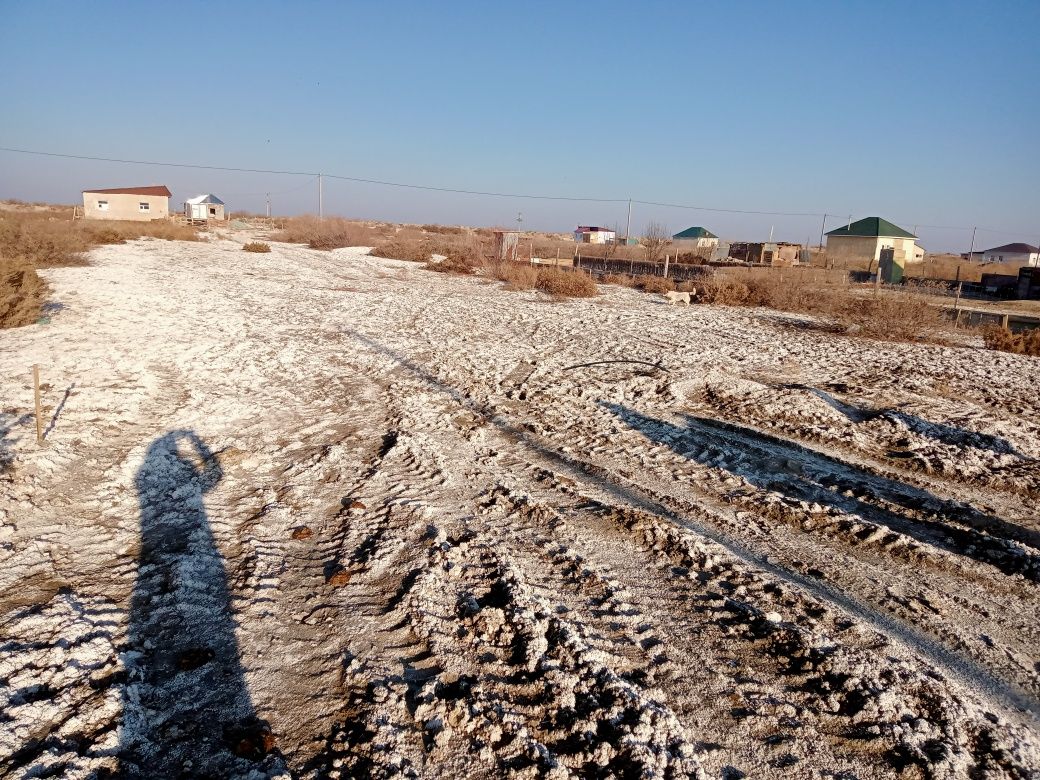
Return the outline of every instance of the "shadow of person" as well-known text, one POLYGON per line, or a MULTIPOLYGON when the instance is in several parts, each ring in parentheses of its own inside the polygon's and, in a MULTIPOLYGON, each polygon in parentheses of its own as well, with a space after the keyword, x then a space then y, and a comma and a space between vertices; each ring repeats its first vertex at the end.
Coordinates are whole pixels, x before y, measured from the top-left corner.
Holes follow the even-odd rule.
POLYGON ((219 463, 199 437, 190 431, 172 431, 153 442, 135 478, 141 516, 139 568, 131 603, 119 760, 119 777, 237 777, 277 769, 278 758, 270 730, 256 717, 241 665, 225 567, 208 522, 202 497, 223 479, 219 463))

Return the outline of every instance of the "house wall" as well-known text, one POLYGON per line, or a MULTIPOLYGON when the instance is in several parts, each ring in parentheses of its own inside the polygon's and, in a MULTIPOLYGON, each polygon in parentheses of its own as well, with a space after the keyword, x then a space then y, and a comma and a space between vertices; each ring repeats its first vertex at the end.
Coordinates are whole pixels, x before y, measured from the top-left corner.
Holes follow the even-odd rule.
POLYGON ((91 219, 137 221, 148 221, 169 218, 169 198, 165 196, 130 194, 112 194, 83 192, 84 218, 91 219), (97 206, 100 200, 108 203, 108 208, 104 211, 97 206), (139 203, 147 203, 149 207, 147 211, 140 211, 139 203))
POLYGON ((1023 266, 1037 266, 1038 253, 1015 253, 993 252, 988 251, 983 253, 982 258, 982 262, 1014 263, 1023 266))
POLYGON ((827 236, 826 254, 830 259, 839 261, 860 260, 878 262, 882 247, 893 247, 896 262, 903 266, 914 261, 916 245, 916 240, 909 238, 842 236, 827 236))
POLYGON ((615 240, 615 233, 611 231, 597 231, 582 233, 575 231, 575 241, 579 243, 604 244, 615 240))
POLYGON ((680 252, 684 252, 691 251, 695 249, 705 249, 712 250, 718 246, 719 238, 700 237, 689 239, 673 239, 672 242, 680 252))
POLYGON ((191 204, 185 203, 185 216, 194 219, 221 220, 225 220, 225 206, 220 204, 210 204, 206 203, 200 204, 191 204), (210 212, 211 209, 215 211, 212 215, 210 212))

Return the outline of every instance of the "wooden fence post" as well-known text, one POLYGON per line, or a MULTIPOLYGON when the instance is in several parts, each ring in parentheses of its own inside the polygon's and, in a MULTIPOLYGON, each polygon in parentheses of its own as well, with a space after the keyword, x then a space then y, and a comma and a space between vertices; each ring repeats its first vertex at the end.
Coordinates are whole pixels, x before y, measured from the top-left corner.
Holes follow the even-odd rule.
POLYGON ((35 413, 37 440, 38 445, 43 445, 43 440, 42 409, 41 405, 40 382, 39 368, 38 364, 33 364, 33 370, 35 413))

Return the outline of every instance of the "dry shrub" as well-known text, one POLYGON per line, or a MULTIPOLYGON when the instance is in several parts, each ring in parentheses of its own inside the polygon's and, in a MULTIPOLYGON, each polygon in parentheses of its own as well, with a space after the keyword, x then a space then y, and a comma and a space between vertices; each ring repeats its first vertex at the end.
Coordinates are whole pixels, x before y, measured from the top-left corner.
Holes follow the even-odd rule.
POLYGON ((469 275, 474 274, 479 266, 473 264, 465 258, 460 256, 449 256, 444 259, 439 261, 431 261, 424 266, 425 270, 430 270, 442 273, 469 275))
POLYGON ((538 269, 530 265, 510 262, 502 262, 492 267, 492 277, 507 283, 504 288, 515 291, 536 289, 538 274, 538 269))
POLYGON ((746 278, 744 283, 748 291, 745 301, 746 305, 769 307, 777 310, 808 313, 833 308, 823 300, 827 297, 822 286, 811 287, 802 282, 800 278, 788 278, 786 282, 779 274, 770 274, 746 278))
POLYGON ((271 248, 269 244, 262 242, 250 242, 243 245, 243 250, 247 252, 258 253, 271 253, 271 248))
POLYGON ((0 217, 0 253, 10 261, 21 261, 37 267, 46 267, 84 265, 86 261, 83 255, 93 244, 90 234, 68 219, 39 218, 34 214, 21 212, 1 212, 0 217))
POLYGON ((705 303, 723 305, 745 305, 750 295, 750 290, 745 283, 720 275, 713 277, 706 277, 697 287, 697 301, 705 303))
POLYGON ((676 288, 672 279, 663 277, 649 276, 641 278, 638 285, 643 292, 661 294, 672 291, 676 288))
POLYGON ((144 237, 166 240, 195 241, 200 240, 199 228, 190 225, 160 220, 155 220, 150 222, 124 222, 114 223, 113 227, 127 240, 131 240, 144 237))
POLYGON ((43 209, 34 211, 0 211, 0 252, 10 260, 22 260, 38 267, 74 266, 87 264, 84 253, 96 245, 120 243, 145 236, 173 240, 197 240, 198 234, 195 228, 160 220, 150 222, 78 220, 70 221, 67 210, 43 209))
POLYGON ((610 284, 622 286, 630 288, 636 286, 636 281, 634 277, 623 274, 607 274, 598 281, 603 284, 610 284))
POLYGON ((43 301, 47 288, 31 263, 21 259, 8 260, 0 256, 0 328, 12 328, 35 323, 39 318, 43 301))
POLYGON ((355 246, 371 246, 379 242, 383 236, 379 231, 360 223, 337 217, 321 219, 311 215, 286 219, 282 223, 281 230, 273 236, 274 240, 283 242, 304 244, 313 249, 327 250, 355 246))
POLYGON ((692 281, 684 281, 676 284, 676 291, 695 293, 698 291, 700 283, 692 281))
POLYGON ((446 273, 473 274, 479 269, 486 265, 486 250, 484 242, 478 237, 474 235, 447 237, 434 244, 432 253, 443 255, 444 259, 438 262, 430 262, 425 268, 446 273))
POLYGON ((434 249, 432 242, 425 239, 404 239, 394 238, 377 244, 368 252, 371 256, 417 262, 428 262, 434 249))
POLYGON ((566 271, 555 268, 544 268, 537 271, 536 289, 556 297, 595 297, 598 293, 598 287, 591 277, 578 272, 566 271))
POLYGON ((850 291, 834 295, 829 302, 831 310, 818 312, 845 326, 848 332, 872 338, 910 341, 935 338, 943 331, 949 328, 949 322, 941 308, 933 305, 913 287, 907 286, 900 290, 863 295, 856 295, 850 291))
POLYGON ((1040 330, 1034 329, 1021 333, 1015 333, 1006 328, 999 326, 991 326, 984 329, 982 334, 986 348, 1012 353, 1040 357, 1040 330))
POLYGON ((428 224, 420 226, 425 233, 444 235, 460 235, 466 232, 465 228, 454 226, 445 226, 433 224, 428 224))
POLYGON ((110 227, 105 227, 98 229, 89 231, 95 244, 103 245, 124 244, 126 240, 122 233, 110 227))

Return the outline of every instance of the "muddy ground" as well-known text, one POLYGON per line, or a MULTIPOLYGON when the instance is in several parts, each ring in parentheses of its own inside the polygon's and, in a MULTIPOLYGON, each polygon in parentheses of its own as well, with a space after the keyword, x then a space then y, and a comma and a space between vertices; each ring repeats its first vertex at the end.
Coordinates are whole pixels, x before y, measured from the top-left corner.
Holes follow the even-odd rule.
POLYGON ((352 249, 325 253, 277 243, 269 256, 245 253, 239 236, 196 244, 147 240, 95 250, 90 267, 50 270, 50 323, 0 333, 0 777, 391 777, 1034 778, 1040 765, 1040 361, 977 348, 882 343, 837 336, 807 320, 762 310, 667 306, 654 297, 612 287, 593 300, 558 302, 474 278, 449 277, 352 249), (47 438, 35 446, 30 367, 42 365, 47 438))

